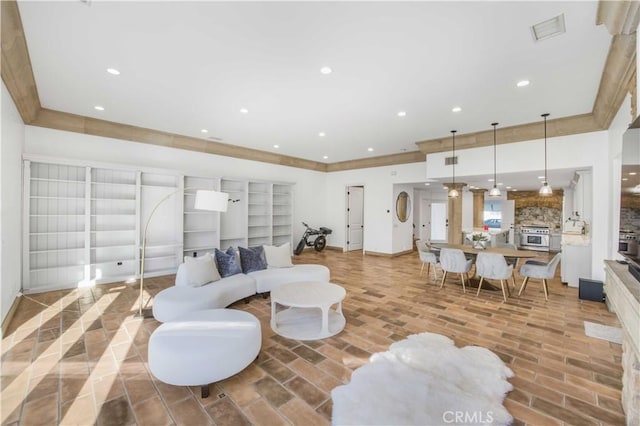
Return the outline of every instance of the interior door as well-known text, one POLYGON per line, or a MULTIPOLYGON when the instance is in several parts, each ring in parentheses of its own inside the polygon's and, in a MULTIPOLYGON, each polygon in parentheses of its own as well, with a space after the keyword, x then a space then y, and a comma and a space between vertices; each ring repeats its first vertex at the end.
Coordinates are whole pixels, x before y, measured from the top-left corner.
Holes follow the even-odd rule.
POLYGON ((431 213, 430 220, 431 224, 430 229, 432 242, 436 242, 447 243, 447 202, 431 202, 431 213))
POLYGON ((363 250, 363 215, 364 187, 360 186, 349 186, 347 189, 347 251, 358 250, 363 250))
POLYGON ((515 227, 515 200, 502 200, 502 229, 509 229, 509 235, 508 242, 511 243, 519 244, 519 241, 515 241, 514 229, 515 227))

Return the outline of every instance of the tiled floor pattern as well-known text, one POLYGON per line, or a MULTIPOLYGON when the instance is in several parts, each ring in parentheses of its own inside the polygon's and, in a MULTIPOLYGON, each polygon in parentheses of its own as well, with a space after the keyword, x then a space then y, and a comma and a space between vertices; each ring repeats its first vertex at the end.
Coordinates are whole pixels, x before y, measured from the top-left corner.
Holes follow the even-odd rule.
MULTIPOLYGON (((264 342, 258 359, 241 373, 211 387, 211 397, 201 400, 198 388, 173 387, 154 380, 146 366, 148 337, 159 324, 154 319, 135 320, 137 286, 120 283, 85 289, 44 293, 34 296, 42 305, 24 299, 2 343, 2 379, 1 412, 2 424, 75 424, 122 425, 131 424, 306 425, 329 424, 331 414, 330 389, 349 381, 352 371, 367 361, 370 355, 411 334, 428 331, 450 336, 460 346, 473 344, 483 346, 498 354, 516 374, 510 381, 515 387, 504 403, 519 424, 546 425, 574 424, 579 425, 625 424, 621 404, 621 346, 585 336, 582 328, 585 320, 619 327, 616 317, 601 303, 578 300, 577 289, 562 285, 558 277, 550 282, 550 300, 546 303, 539 282, 532 280, 522 297, 512 296, 505 304, 499 291, 483 290, 478 298, 473 289, 464 295, 456 277, 448 278, 443 290, 419 272, 420 264, 417 253, 391 258, 327 251, 321 253, 309 252, 295 258, 296 263, 321 263, 330 266, 333 281, 348 289, 343 307, 348 323, 342 334, 325 340, 300 342, 276 336, 269 327, 270 301, 257 296, 248 303, 238 302, 232 308, 249 311, 261 320, 264 342)), ((153 294, 173 283, 173 276, 145 280, 148 291, 153 294)))

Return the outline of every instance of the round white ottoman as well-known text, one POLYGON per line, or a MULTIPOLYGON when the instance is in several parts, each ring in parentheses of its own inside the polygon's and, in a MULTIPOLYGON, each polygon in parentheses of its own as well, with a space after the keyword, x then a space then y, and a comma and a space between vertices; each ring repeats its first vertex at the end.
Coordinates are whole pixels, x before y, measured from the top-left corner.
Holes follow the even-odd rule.
POLYGON ((261 328, 258 319, 250 313, 231 309, 210 309, 191 312, 183 315, 172 322, 163 324, 154 331, 150 338, 148 348, 148 364, 151 371, 161 382, 181 386, 202 386, 202 397, 206 398, 209 393, 209 384, 225 379, 241 371, 256 359, 261 347, 261 328))

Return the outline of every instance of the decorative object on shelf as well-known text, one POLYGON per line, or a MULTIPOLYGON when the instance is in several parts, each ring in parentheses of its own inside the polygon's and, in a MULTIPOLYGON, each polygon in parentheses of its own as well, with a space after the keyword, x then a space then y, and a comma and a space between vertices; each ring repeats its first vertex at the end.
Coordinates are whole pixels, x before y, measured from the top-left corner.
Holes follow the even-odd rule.
POLYGON ((553 193, 552 188, 549 186, 547 178, 547 118, 549 115, 549 113, 545 113, 541 115, 544 120, 544 157, 545 161, 544 172, 544 180, 542 185, 538 193, 542 196, 548 196, 553 193))
POLYGON ((200 210, 226 212, 229 198, 227 193, 220 192, 206 189, 190 188, 185 188, 173 192, 160 199, 151 212, 145 226, 143 237, 143 241, 141 257, 140 287, 139 302, 139 309, 137 317, 142 318, 151 316, 150 313, 143 312, 144 273, 145 261, 145 256, 147 240, 147 232, 152 219, 157 209, 168 199, 177 193, 182 191, 185 192, 189 190, 196 191, 196 196, 194 206, 195 209, 200 210))
POLYGON ((490 124, 493 126, 493 141, 494 161, 494 165, 493 188, 490 190, 488 195, 493 197, 497 197, 501 196, 501 190, 497 187, 496 168, 497 161, 496 160, 496 127, 499 123, 495 122, 490 124))
POLYGON ((484 249, 485 247, 485 243, 490 240, 489 239, 484 233, 473 233, 472 235, 473 247, 477 249, 484 249))
POLYGON ((451 130, 452 136, 453 145, 452 154, 452 165, 453 169, 452 180, 452 187, 449 191, 448 193, 448 197, 453 198, 457 197, 459 196, 459 192, 455 189, 455 165, 457 161, 456 162, 455 151, 455 134, 458 130, 451 130))

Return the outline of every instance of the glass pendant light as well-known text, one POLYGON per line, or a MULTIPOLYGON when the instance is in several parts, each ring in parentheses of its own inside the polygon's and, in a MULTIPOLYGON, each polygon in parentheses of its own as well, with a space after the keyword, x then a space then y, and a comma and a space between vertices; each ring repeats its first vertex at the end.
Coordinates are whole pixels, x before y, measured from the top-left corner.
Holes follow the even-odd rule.
POLYGON ((452 160, 453 172, 452 187, 449 191, 448 193, 448 197, 453 198, 457 197, 459 196, 459 192, 455 189, 455 166, 456 162, 455 153, 455 136, 456 130, 451 130, 453 142, 453 151, 452 160))
POLYGON ((490 124, 493 126, 493 136, 494 158, 494 172, 493 187, 489 192, 489 196, 493 197, 497 197, 501 196, 501 192, 499 188, 497 187, 496 168, 496 127, 499 123, 495 122, 490 124))
POLYGON ((539 195, 543 196, 547 196, 552 195, 552 188, 549 186, 547 178, 547 118, 549 115, 549 113, 545 113, 541 115, 544 119, 544 156, 545 160, 544 173, 544 180, 542 185, 539 190, 539 195))

